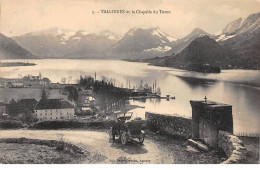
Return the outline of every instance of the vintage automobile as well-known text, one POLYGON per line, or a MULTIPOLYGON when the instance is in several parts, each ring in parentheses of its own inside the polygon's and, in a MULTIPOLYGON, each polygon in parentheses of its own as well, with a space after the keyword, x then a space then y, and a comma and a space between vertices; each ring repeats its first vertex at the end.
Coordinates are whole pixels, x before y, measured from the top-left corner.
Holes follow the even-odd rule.
POLYGON ((116 117, 117 119, 115 123, 111 127, 109 132, 110 140, 115 140, 115 137, 119 137, 119 139, 124 146, 128 141, 130 141, 135 138, 137 138, 141 144, 144 142, 145 133, 142 129, 144 122, 145 121, 140 118, 131 119, 133 114, 132 112, 128 112, 123 114, 118 114, 116 117))

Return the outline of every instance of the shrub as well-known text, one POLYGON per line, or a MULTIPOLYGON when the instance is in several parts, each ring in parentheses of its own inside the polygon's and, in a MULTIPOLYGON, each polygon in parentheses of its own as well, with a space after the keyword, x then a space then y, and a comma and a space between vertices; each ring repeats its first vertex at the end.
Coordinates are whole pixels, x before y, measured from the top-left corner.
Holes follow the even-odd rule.
POLYGON ((8 120, 4 121, 0 121, 0 129, 14 129, 27 127, 20 121, 11 120, 8 120))

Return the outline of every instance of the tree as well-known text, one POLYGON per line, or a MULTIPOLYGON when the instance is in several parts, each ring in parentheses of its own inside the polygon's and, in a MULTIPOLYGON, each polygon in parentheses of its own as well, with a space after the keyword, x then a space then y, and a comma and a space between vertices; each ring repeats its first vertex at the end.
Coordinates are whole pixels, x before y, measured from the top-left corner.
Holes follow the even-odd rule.
POLYGON ((63 89, 68 92, 69 92, 68 99, 72 101, 73 99, 76 103, 78 99, 78 92, 77 88, 76 88, 72 86, 67 86, 63 89))
POLYGON ((41 96, 41 100, 46 101, 47 99, 47 95, 44 89, 43 88, 41 96))

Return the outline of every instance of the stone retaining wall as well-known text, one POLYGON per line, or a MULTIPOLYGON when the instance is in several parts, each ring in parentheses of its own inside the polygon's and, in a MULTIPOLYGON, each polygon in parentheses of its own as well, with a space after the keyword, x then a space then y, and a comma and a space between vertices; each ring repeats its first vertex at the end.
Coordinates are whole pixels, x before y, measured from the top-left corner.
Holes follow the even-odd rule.
POLYGON ((145 116, 147 121, 147 128, 154 132, 158 132, 159 131, 160 133, 172 135, 177 135, 182 136, 186 138, 190 138, 192 134, 192 132, 191 119, 184 118, 170 115, 165 115, 147 112, 146 112, 145 116))
POLYGON ((218 136, 218 147, 223 149, 226 154, 229 158, 225 161, 221 163, 224 164, 232 164, 241 163, 245 163, 246 155, 247 151, 243 143, 237 136, 233 135, 232 134, 225 131, 221 131, 220 129, 218 136))

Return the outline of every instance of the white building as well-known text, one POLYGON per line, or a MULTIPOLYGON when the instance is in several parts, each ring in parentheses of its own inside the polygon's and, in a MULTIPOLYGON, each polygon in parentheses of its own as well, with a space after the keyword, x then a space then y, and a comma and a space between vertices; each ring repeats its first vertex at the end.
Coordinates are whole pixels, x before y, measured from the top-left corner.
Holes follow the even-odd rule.
POLYGON ((83 105, 86 106, 91 107, 89 106, 94 106, 95 104, 95 98, 91 96, 89 96, 85 98, 84 103, 83 105))
POLYGON ((75 111, 73 106, 67 101, 62 101, 58 99, 48 99, 44 101, 42 100, 41 99, 34 109, 34 113, 37 119, 40 120, 56 120, 69 119, 74 118, 75 111))
POLYGON ((24 84, 20 82, 13 82, 12 84, 11 82, 11 87, 17 88, 21 88, 24 87, 24 84))

